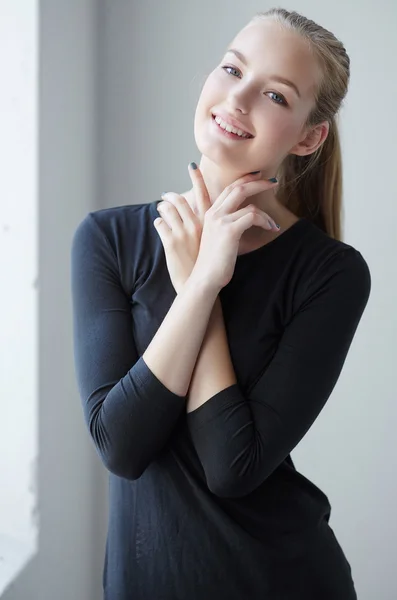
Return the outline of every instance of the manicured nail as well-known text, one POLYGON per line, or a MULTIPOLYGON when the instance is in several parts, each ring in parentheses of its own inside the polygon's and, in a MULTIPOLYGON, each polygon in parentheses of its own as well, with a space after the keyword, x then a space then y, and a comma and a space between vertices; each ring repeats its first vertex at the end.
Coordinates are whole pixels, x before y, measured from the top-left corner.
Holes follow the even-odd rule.
POLYGON ((260 173, 259 169, 258 171, 250 172, 250 174, 256 174, 260 173))
POLYGON ((191 161, 190 166, 193 170, 196 170, 197 168, 197 164, 194 162, 192 162, 191 161))
POLYGON ((270 178, 268 181, 272 183, 276 183, 278 182, 277 178, 273 177, 274 178, 270 178))

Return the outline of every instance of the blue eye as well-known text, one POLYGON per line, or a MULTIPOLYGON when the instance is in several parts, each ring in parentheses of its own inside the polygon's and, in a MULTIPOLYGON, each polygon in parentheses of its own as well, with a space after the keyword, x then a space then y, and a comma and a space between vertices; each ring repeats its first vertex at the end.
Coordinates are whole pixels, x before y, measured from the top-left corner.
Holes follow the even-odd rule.
MULTIPOLYGON (((273 100, 272 101, 276 104, 287 107, 288 105, 283 96, 274 92, 269 92, 269 93, 274 95, 281 99, 281 102, 280 102, 273 100)), ((222 66, 221 68, 230 75, 232 74, 226 70, 230 69, 238 73, 242 73, 241 72, 240 70, 230 66, 222 66)))
MULTIPOLYGON (((282 104, 285 104, 285 102, 283 98, 283 97, 278 94, 274 92, 270 92, 268 93, 273 94, 282 100, 282 101, 281 105, 282 104)), ((276 104, 280 104, 280 103, 281 102, 276 102, 276 104)))
POLYGON ((230 74, 227 70, 227 69, 231 69, 237 72, 241 72, 239 70, 233 67, 227 66, 223 66, 222 69, 223 69, 230 74))

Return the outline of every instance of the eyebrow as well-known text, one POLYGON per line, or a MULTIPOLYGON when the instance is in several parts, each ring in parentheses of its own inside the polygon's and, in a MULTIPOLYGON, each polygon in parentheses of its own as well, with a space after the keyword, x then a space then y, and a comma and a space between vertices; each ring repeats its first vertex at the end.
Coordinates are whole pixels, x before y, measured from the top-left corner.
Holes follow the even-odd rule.
MULTIPOLYGON (((297 86, 291 81, 287 79, 280 76, 275 75, 270 77, 271 80, 277 81, 281 83, 283 83, 294 89, 295 92, 300 99, 301 95, 297 86)), ((247 61, 243 54, 238 50, 233 48, 228 48, 230 49, 227 49, 226 53, 231 53, 235 54, 240 61, 247 66, 247 61)))

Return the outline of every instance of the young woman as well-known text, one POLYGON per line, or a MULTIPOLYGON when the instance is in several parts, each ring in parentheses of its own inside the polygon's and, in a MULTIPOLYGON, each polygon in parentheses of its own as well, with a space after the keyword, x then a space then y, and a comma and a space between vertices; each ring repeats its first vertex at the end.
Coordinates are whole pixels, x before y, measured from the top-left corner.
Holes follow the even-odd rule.
POLYGON ((336 118, 348 86, 350 61, 341 43, 330 32, 295 12, 273 9, 255 16, 237 35, 203 86, 195 115, 195 137, 201 156, 199 169, 193 162, 189 169, 193 187, 185 193, 165 193, 163 201, 116 207, 89 213, 76 229, 72 250, 72 286, 76 371, 86 422, 98 453, 110 474, 110 512, 103 582, 105 600, 354 600, 356 596, 350 565, 329 524, 331 506, 327 496, 294 467, 290 454, 315 421, 336 384, 371 291, 370 269, 359 251, 341 240, 341 158, 336 118))

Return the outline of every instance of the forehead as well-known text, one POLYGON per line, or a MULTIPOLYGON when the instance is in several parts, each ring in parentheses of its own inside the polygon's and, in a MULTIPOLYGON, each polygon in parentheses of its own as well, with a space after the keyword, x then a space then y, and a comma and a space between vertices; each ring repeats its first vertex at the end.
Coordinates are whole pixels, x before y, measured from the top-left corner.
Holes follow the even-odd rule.
POLYGON ((307 40, 295 32, 287 30, 277 23, 268 19, 258 22, 249 24, 238 33, 226 49, 230 47, 240 50, 247 60, 248 68, 260 76, 275 75, 280 75, 295 82, 299 88, 303 98, 311 98, 321 77, 321 70, 318 63, 310 49, 307 40))

